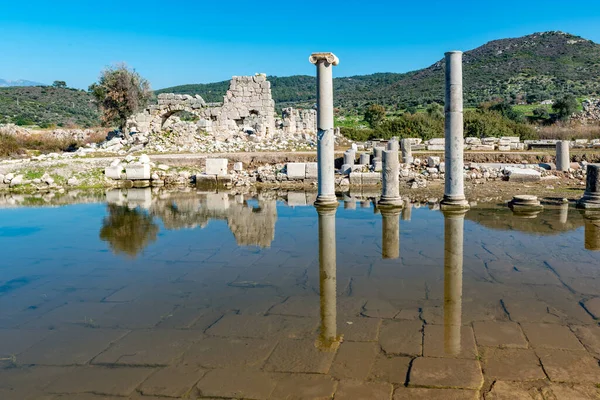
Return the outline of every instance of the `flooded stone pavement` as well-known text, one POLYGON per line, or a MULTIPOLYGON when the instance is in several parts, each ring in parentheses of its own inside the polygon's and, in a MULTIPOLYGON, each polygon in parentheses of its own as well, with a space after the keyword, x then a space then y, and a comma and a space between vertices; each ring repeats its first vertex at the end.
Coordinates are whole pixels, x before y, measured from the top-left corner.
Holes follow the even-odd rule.
POLYGON ((0 271, 0 400, 212 398, 266 399, 600 399, 600 326, 600 224, 597 216, 564 206, 547 206, 540 214, 514 215, 507 207, 481 203, 462 215, 413 205, 400 210, 375 210, 369 197, 344 197, 336 212, 312 208, 314 193, 267 193, 249 196, 220 193, 153 193, 146 189, 77 197, 74 204, 58 207, 37 207, 62 202, 27 200, 4 203, 13 207, 0 209, 0 240, 3 246, 0 271))

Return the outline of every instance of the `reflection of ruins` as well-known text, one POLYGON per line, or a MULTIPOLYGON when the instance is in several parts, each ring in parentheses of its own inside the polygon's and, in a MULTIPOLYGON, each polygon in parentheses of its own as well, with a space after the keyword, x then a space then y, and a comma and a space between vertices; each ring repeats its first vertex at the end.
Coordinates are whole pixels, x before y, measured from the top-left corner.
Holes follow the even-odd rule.
POLYGON ((464 219, 466 211, 446 211, 444 214, 444 348, 446 353, 450 355, 458 355, 461 350, 462 294, 463 256, 463 249, 464 219))
POLYGON ((319 223, 319 235, 320 301, 321 326, 320 337, 318 343, 319 347, 326 349, 335 348, 339 343, 339 339, 337 334, 336 289, 336 248, 335 219, 336 207, 317 207, 319 223))
POLYGON ((600 211, 594 211, 586 210, 581 212, 583 214, 585 226, 584 233, 584 237, 585 249, 595 251, 600 251, 600 211))
POLYGON ((401 207, 390 207, 380 206, 379 208, 382 219, 382 259, 395 259, 399 258, 400 248, 399 244, 400 236, 400 215, 402 211, 401 207))
POLYGON ((238 245, 251 245, 263 247, 269 247, 275 236, 275 223, 277 219, 276 200, 275 196, 269 193, 248 199, 243 195, 231 195, 227 193, 201 192, 165 192, 153 197, 150 188, 142 189, 116 190, 107 192, 107 202, 126 205, 131 208, 138 207, 149 210, 150 215, 161 220, 165 228, 171 230, 188 228, 205 227, 210 220, 222 220, 226 221, 238 245))

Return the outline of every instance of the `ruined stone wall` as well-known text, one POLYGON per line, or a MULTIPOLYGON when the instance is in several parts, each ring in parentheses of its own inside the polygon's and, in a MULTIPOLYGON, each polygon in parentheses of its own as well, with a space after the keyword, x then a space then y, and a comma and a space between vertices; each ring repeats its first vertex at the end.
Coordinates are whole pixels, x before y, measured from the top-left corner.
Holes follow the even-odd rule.
POLYGON ((153 133, 159 133, 167 127, 166 123, 170 117, 179 112, 184 111, 199 117, 197 121, 180 124, 178 119, 170 128, 183 126, 194 133, 207 133, 213 136, 218 140, 225 140, 235 136, 247 136, 255 135, 260 138, 269 138, 278 133, 307 133, 314 134, 316 130, 316 110, 296 110, 292 108, 283 109, 283 119, 275 121, 275 103, 272 97, 270 84, 263 73, 252 76, 235 76, 231 79, 229 88, 224 97, 222 104, 208 104, 198 95, 162 94, 158 95, 158 103, 133 116, 128 120, 126 128, 135 131, 153 133))

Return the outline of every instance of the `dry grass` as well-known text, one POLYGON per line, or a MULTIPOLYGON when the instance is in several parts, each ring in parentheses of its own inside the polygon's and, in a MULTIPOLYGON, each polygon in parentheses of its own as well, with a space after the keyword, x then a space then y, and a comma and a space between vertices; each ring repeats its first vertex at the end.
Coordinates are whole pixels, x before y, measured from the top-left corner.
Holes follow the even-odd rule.
POLYGON ((70 151, 74 151, 79 147, 83 146, 88 143, 98 143, 102 141, 106 138, 106 132, 103 130, 96 130, 84 140, 77 140, 73 138, 63 138, 54 136, 49 132, 45 132, 28 135, 18 135, 0 134, 0 157, 8 157, 23 154, 29 151, 35 151, 43 154, 48 153, 70 151))
POLYGON ((541 127, 538 131, 540 139, 555 139, 562 140, 585 139, 593 139, 600 138, 600 124, 588 125, 584 125, 573 123, 555 123, 557 124, 541 127))

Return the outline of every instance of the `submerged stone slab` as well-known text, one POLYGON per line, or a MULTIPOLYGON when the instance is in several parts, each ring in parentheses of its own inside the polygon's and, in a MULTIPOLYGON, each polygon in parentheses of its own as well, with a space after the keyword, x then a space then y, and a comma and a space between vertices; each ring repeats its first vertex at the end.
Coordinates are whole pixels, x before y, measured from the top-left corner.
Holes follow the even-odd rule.
POLYGON ((401 355, 416 356, 421 355, 422 349, 422 321, 400 321, 394 320, 392 321, 384 321, 380 331, 380 344, 385 353, 389 355, 401 355))
POLYGON ((539 356, 545 371, 548 375, 551 381, 556 382, 591 383, 596 384, 600 383, 600 367, 597 360, 584 351, 563 350, 553 349, 536 350, 537 355, 539 356))
POLYGON ((280 376, 277 380, 276 386, 269 399, 287 399, 291 400, 312 399, 323 400, 332 398, 336 388, 337 384, 331 377, 322 375, 306 374, 291 374, 280 376))
POLYGON ((483 376, 479 362, 475 360, 431 358, 420 357, 414 360, 410 373, 409 380, 409 386, 413 387, 446 388, 458 388, 479 390, 483 383, 483 376))
POLYGON ((340 343, 336 356, 329 373, 333 377, 339 379, 349 379, 366 380, 377 355, 379 350, 379 345, 375 343, 347 342, 340 343))
POLYGON ((100 395, 128 396, 133 393, 138 385, 144 381, 154 370, 150 368, 112 368, 91 366, 77 368, 68 373, 63 375, 49 385, 45 390, 47 393, 68 394, 92 393, 100 395))
POLYGON ((462 326, 456 327, 455 332, 452 332, 453 328, 442 325, 425 325, 424 330, 423 356, 428 357, 438 357, 455 358, 476 359, 478 355, 477 349, 472 328, 469 326, 462 326), (454 346, 446 337, 457 334, 457 346, 454 346))
POLYGON ((275 386, 276 382, 270 375, 261 371, 236 369, 219 369, 208 372, 203 379, 198 382, 197 387, 203 397, 207 397, 255 399, 268 399, 275 386))
POLYGON ((375 360, 375 362, 371 369, 370 375, 368 380, 373 381, 378 381, 387 382, 403 386, 406 381, 408 369, 412 358, 408 357, 403 357, 387 356, 383 354, 379 354, 375 360))
POLYGON ((557 349, 580 350, 585 350, 573 332, 566 326, 550 324, 520 323, 529 341, 534 349, 544 348, 557 349))
POLYGON ((125 168, 126 180, 151 180, 150 168, 150 164, 128 164, 125 168))
POLYGON ((335 394, 335 400, 355 400, 359 399, 380 400, 390 400, 393 391, 393 387, 391 384, 382 382, 364 382, 353 380, 342 380, 339 384, 338 388, 335 394))
POLYGON ((475 337, 478 345, 483 346, 512 348, 527 348, 527 342, 523 333, 519 325, 513 322, 489 321, 478 321, 473 323, 475 337))
POLYGON ((208 175, 215 175, 219 176, 223 175, 227 175, 228 171, 228 159, 222 158, 207 158, 206 161, 206 168, 205 173, 208 175))
POLYGON ((439 389, 417 388, 407 388, 400 386, 394 393, 393 400, 479 400, 479 392, 476 390, 450 389, 439 389))
POLYGON ((486 373, 486 378, 514 381, 528 381, 542 379, 546 376, 534 351, 529 349, 507 349, 491 348, 485 347, 482 352, 483 354, 483 367, 486 373))
POLYGON ((281 340, 268 360, 264 368, 266 371, 277 372, 306 373, 313 373, 326 374, 329 370, 335 355, 335 351, 323 351, 315 346, 315 339, 299 340, 281 340))
POLYGON ((179 398, 185 396, 205 374, 206 370, 186 365, 173 366, 158 370, 142 383, 138 391, 145 396, 158 396, 179 398))

